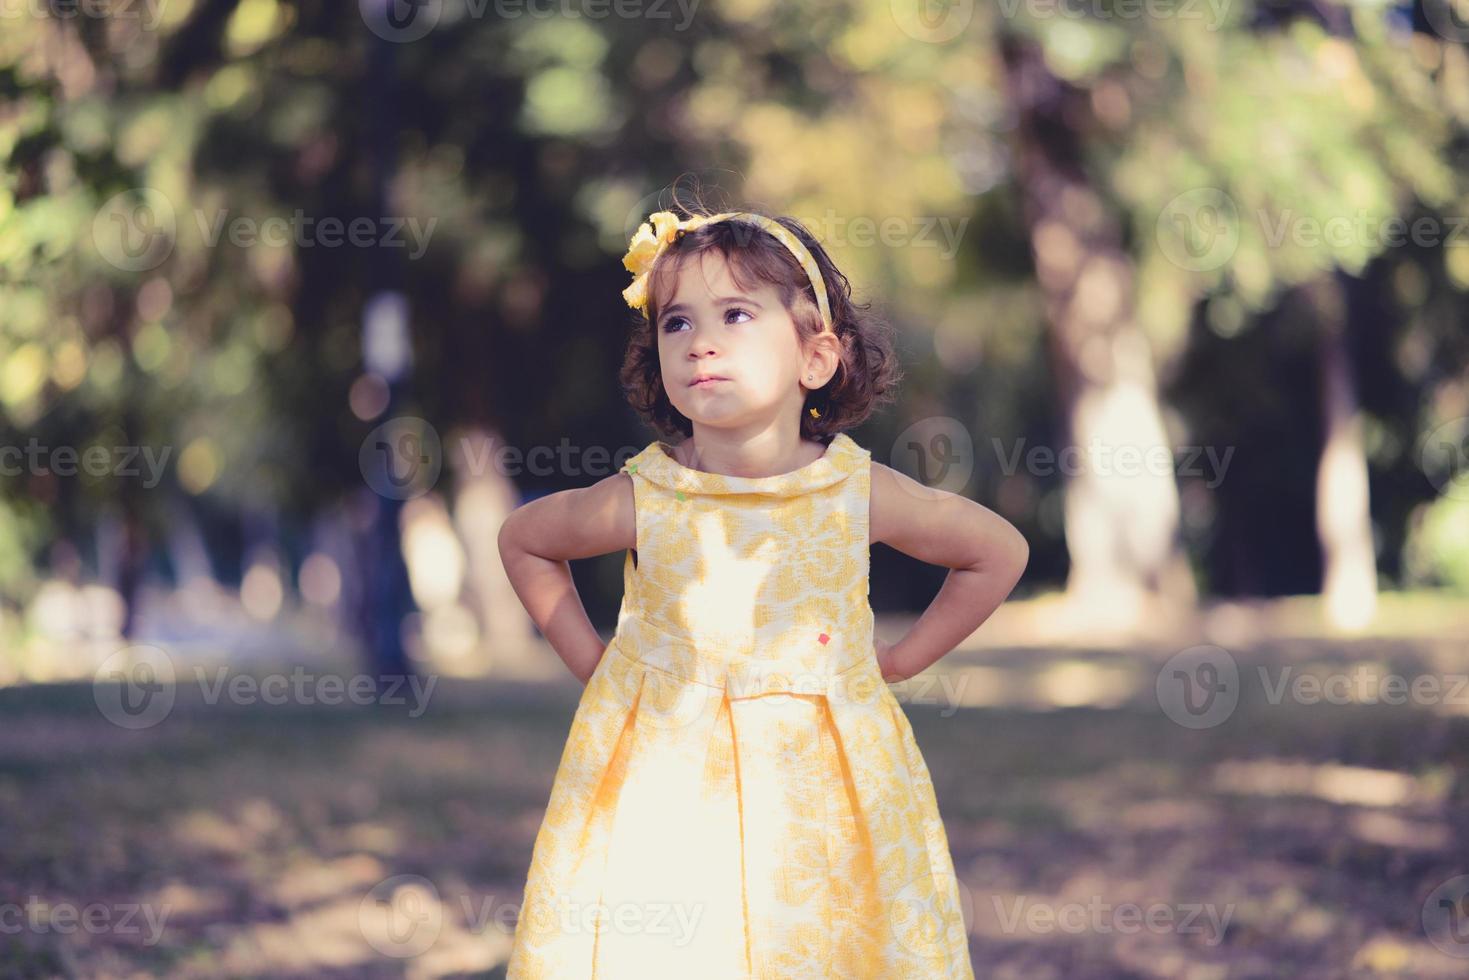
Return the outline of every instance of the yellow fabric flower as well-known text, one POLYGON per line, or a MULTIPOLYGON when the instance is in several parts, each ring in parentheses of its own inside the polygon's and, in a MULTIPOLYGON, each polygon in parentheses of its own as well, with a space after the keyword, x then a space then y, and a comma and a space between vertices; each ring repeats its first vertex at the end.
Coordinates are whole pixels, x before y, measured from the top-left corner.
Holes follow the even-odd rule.
POLYGON ((689 223, 681 223, 676 215, 667 211, 652 213, 649 221, 643 223, 630 242, 628 251, 623 260, 624 267, 635 275, 634 280, 622 293, 630 308, 643 309, 647 301, 648 275, 657 259, 673 241, 677 231, 682 227, 692 227, 695 219, 691 219, 689 223))

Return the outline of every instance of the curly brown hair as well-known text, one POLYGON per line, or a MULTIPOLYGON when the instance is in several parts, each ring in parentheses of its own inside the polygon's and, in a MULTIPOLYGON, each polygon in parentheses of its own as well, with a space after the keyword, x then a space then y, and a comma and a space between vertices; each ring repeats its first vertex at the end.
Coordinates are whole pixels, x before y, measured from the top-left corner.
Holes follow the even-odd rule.
MULTIPOLYGON (((794 322, 803 346, 823 330, 812 281, 790 251, 768 232, 749 222, 731 220, 706 224, 692 231, 680 231, 655 265, 649 278, 647 313, 634 312, 632 330, 619 377, 630 403, 643 419, 662 434, 692 436, 692 423, 671 404, 663 385, 654 324, 676 281, 677 272, 688 258, 714 249, 725 258, 734 281, 747 290, 753 282, 773 285, 794 322)), ((830 381, 821 388, 808 391, 800 415, 801 438, 827 443, 833 436, 866 420, 879 404, 893 401, 900 375, 892 325, 871 311, 871 303, 855 304, 849 279, 837 268, 818 240, 799 222, 790 217, 772 216, 800 239, 818 263, 826 286, 833 328, 840 344, 840 365, 830 381), (810 407, 817 408, 820 417, 811 417, 810 407)), ((680 208, 686 215, 723 213, 701 205, 680 208)))

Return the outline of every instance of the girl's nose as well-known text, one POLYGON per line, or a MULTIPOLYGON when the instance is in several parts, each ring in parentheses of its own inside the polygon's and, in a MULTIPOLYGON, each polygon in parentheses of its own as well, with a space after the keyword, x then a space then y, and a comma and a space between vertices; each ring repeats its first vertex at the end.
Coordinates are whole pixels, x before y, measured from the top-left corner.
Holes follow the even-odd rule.
POLYGON ((695 327, 695 331, 690 340, 689 352, 691 357, 695 358, 716 352, 716 348, 712 337, 709 332, 699 332, 695 327))

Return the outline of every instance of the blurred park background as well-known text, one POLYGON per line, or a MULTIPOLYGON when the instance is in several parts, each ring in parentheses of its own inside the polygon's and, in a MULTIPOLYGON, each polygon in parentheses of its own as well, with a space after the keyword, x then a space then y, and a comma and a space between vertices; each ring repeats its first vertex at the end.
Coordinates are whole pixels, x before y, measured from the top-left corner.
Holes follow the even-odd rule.
MULTIPOLYGON (((933 773, 964 895, 976 973, 996 977, 1462 976, 1469 968, 1469 330, 1469 4, 1461 0, 810 0, 0 0, 0 857, 0 976, 501 976, 538 820, 580 689, 528 620, 498 564, 498 523, 523 500, 602 479, 650 441, 616 381, 629 327, 620 257, 639 223, 693 184, 721 203, 799 217, 897 330, 905 379, 900 400, 852 434, 877 460, 996 509, 1031 541, 1031 563, 1011 603, 901 695, 933 773), (1129 929, 1119 906, 1160 913, 1129 929)), ((874 547, 871 597, 882 635, 894 640, 939 588, 945 572, 874 547)), ((572 564, 589 615, 611 636, 625 555, 572 564)))

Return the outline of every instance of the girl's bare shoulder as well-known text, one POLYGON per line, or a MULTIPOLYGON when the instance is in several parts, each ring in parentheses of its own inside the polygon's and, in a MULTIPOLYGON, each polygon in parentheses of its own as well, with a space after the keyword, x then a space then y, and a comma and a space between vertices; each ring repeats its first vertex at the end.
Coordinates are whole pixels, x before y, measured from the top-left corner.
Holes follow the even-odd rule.
POLYGON ((882 463, 872 460, 870 464, 869 497, 869 539, 871 543, 888 542, 901 530, 902 521, 913 509, 953 495, 924 485, 882 463))
POLYGON ((875 461, 871 464, 869 534, 871 542, 881 542, 923 561, 952 568, 967 567, 1000 560, 1017 560, 1022 568, 1028 555, 1028 544, 1018 530, 998 513, 964 496, 929 487, 896 470, 875 461))

